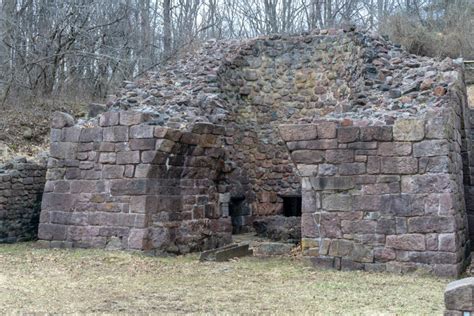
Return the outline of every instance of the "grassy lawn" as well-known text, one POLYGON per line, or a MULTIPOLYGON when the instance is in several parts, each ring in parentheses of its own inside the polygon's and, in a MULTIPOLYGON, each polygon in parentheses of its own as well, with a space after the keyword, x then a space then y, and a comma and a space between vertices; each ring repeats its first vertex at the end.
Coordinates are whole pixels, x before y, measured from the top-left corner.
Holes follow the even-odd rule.
POLYGON ((36 312, 61 313, 99 313, 103 312, 118 313, 145 312, 154 313, 261 313, 380 314, 443 314, 443 290, 449 280, 417 275, 400 276, 385 274, 315 270, 299 259, 285 258, 247 258, 225 263, 199 263, 194 256, 171 258, 158 258, 124 252, 109 252, 98 250, 57 250, 35 249, 32 244, 0 245, 0 314, 36 312))

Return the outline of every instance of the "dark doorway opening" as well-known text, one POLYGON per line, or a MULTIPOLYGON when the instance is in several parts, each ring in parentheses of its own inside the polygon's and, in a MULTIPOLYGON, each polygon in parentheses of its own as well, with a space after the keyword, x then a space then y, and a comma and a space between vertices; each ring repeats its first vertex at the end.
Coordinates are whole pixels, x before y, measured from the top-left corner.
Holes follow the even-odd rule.
POLYGON ((282 196, 283 202, 283 212, 284 216, 289 217, 300 217, 302 213, 302 197, 300 196, 282 196))
POLYGON ((250 215, 250 210, 246 202, 245 197, 235 197, 231 198, 229 206, 229 214, 232 220, 233 234, 243 233, 244 220, 244 216, 250 215))

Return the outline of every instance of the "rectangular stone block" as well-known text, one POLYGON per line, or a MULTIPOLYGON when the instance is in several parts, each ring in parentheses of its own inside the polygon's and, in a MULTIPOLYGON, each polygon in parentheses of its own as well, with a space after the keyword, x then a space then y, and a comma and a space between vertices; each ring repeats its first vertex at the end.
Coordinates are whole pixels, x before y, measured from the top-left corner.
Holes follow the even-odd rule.
POLYGON ((78 142, 80 137, 82 128, 75 126, 71 127, 67 127, 62 129, 61 141, 64 142, 78 142))
POLYGON ((380 159, 381 163, 381 173, 386 174, 395 174, 399 175, 406 174, 414 174, 418 172, 418 161, 416 158, 408 157, 384 157, 380 159))
POLYGON ((352 127, 341 127, 337 128, 337 139, 339 143, 349 143, 359 141, 360 131, 359 127, 355 127, 351 126, 352 127))
POLYGON ((287 146, 290 151, 299 150, 316 150, 331 149, 335 149, 339 146, 336 139, 318 139, 320 140, 300 141, 293 141, 287 142, 287 146))
POLYGON ((341 176, 350 175, 358 175, 366 173, 366 164, 362 162, 358 162, 354 163, 343 163, 338 166, 339 173, 341 176))
POLYGON ((126 126, 114 126, 112 127, 108 127, 104 128, 103 135, 103 140, 106 142, 125 142, 129 140, 129 128, 126 126))
POLYGON ((143 138, 153 138, 154 136, 155 127, 150 125, 139 125, 135 126, 130 127, 130 138, 142 139, 143 138))
POLYGON ((120 165, 132 164, 136 164, 140 163, 140 152, 138 151, 129 151, 125 152, 117 152, 117 161, 116 163, 120 165))
POLYGON ((327 139, 336 138, 337 128, 337 123, 335 122, 323 121, 319 121, 315 123, 317 125, 318 131, 318 137, 322 139, 327 139))
POLYGON ((388 126, 368 126, 366 127, 361 127, 360 130, 360 137, 362 141, 391 141, 393 136, 392 127, 388 126))
POLYGON ((147 192, 147 185, 148 181, 145 179, 125 179, 123 180, 111 180, 111 186, 110 191, 113 197, 114 196, 139 195, 145 195, 147 192))
POLYGON ((402 176, 401 189, 403 193, 443 193, 456 192, 458 189, 455 182, 451 180, 450 174, 426 174, 424 175, 418 175, 402 176))
POLYGON ((450 146, 448 140, 426 140, 421 142, 413 144, 413 151, 414 157, 420 157, 441 156, 445 156, 449 155, 450 150, 450 146))
POLYGON ((399 119, 395 121, 393 129, 393 134, 394 140, 399 141, 419 141, 423 139, 425 134, 424 133, 424 120, 416 119, 399 119))
POLYGON ((90 128, 82 128, 81 130, 80 141, 83 142, 101 142, 102 140, 102 135, 103 129, 99 127, 94 127, 90 128))
POLYGON ((104 179, 118 179, 123 177, 124 173, 124 166, 112 165, 105 165, 104 167, 103 165, 102 175, 104 179))
POLYGON ((337 240, 332 240, 329 250, 329 256, 340 257, 348 257, 351 253, 353 249, 354 243, 350 241, 342 239, 335 239, 337 240))
POLYGON ((107 164, 115 164, 116 162, 117 157, 116 153, 110 152, 106 152, 104 153, 100 153, 99 160, 100 163, 107 164))
POLYGON ((155 149, 155 143, 156 143, 155 139, 151 138, 143 138, 141 139, 131 139, 129 142, 129 146, 131 150, 151 150, 155 149))
POLYGON ((42 223, 39 225, 38 234, 38 238, 42 240, 65 240, 66 238, 66 227, 68 226, 54 224, 42 223))
POLYGON ((329 211, 351 211, 352 209, 352 199, 353 199, 352 195, 344 194, 323 194, 322 197, 322 206, 324 210, 329 211))
POLYGON ((426 249, 425 242, 425 236, 421 234, 406 234, 404 235, 390 235, 386 237, 386 247, 402 250, 420 251, 424 251, 426 249))
POLYGON ((297 150, 292 153, 292 158, 295 163, 300 164, 316 164, 322 162, 324 159, 324 151, 312 150, 297 150))
POLYGON ((456 231, 456 222, 454 217, 448 217, 426 216, 419 216, 419 217, 408 218, 408 231, 411 233, 448 233, 456 231))
POLYGON ((101 115, 99 119, 99 125, 103 127, 107 127, 112 126, 119 125, 119 113, 117 112, 106 112, 102 114, 101 115))
POLYGON ((318 138, 317 126, 312 124, 299 124, 297 125, 280 125, 279 128, 280 134, 283 140, 287 142, 294 141, 309 140, 313 140, 318 138))
POLYGON ((354 152, 353 150, 343 149, 339 149, 335 150, 327 150, 325 153, 325 158, 326 162, 331 163, 346 163, 353 162, 354 160, 354 152))
POLYGON ((61 159, 74 159, 76 158, 77 148, 77 143, 65 142, 61 142, 59 143, 51 143, 50 148, 50 156, 54 158, 61 159))
POLYGON ((379 147, 377 153, 380 156, 407 156, 411 154, 412 150, 412 143, 408 142, 381 142, 380 144, 379 142, 379 147))
POLYGON ((339 177, 309 177, 313 189, 317 191, 330 190, 347 190, 351 189, 355 187, 355 182, 353 177, 347 176, 343 176, 339 177))
POLYGON ((147 113, 140 112, 134 111, 124 111, 120 112, 120 125, 130 126, 133 125, 137 125, 145 122, 151 119, 151 115, 147 113))

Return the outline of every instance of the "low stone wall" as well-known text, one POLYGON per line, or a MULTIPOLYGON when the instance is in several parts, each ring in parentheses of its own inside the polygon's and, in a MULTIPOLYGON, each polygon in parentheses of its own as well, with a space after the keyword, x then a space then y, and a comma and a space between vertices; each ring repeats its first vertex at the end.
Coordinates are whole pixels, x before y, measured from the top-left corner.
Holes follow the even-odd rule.
POLYGON ((30 240, 37 237, 38 226, 40 213, 41 199, 45 182, 46 167, 45 163, 37 162, 27 162, 27 159, 22 158, 10 162, 0 167, 0 243, 7 243, 30 240))
POLYGON ((471 312, 467 314, 470 315, 474 312, 474 277, 459 280, 449 283, 445 290, 444 297, 446 309, 444 313, 445 316, 460 316, 467 315, 463 312, 471 312))
POLYGON ((280 129, 283 138, 302 177, 303 200, 302 229, 302 246, 304 254, 312 257, 313 263, 340 269, 358 269, 376 271, 404 272, 419 268, 424 268, 438 275, 458 275, 462 270, 468 257, 467 222, 464 203, 461 150, 461 127, 462 113, 458 107, 443 111, 436 111, 424 118, 398 119, 391 126, 366 126, 367 122, 346 120, 336 121, 322 121, 318 124, 283 125, 280 129))
POLYGON ((119 112, 106 112, 90 125, 73 125, 73 120, 60 113, 53 123, 51 149, 39 231, 39 237, 46 245, 56 247, 91 247, 165 251, 176 253, 183 253, 217 247, 231 241, 231 227, 229 215, 221 213, 223 201, 218 191, 219 177, 224 167, 222 157, 221 138, 225 131, 223 127, 205 123, 198 123, 188 132, 153 125, 153 118, 141 112, 123 111, 119 112))

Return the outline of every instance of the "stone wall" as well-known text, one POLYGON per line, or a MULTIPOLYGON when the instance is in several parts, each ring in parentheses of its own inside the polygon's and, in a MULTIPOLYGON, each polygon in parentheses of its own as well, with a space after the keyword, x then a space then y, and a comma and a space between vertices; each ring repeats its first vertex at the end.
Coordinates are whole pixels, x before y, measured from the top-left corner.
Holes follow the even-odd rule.
POLYGON ((41 207, 41 199, 45 181, 46 167, 44 163, 38 162, 28 162, 25 158, 20 158, 0 166, 0 243, 6 243, 30 240, 37 237, 38 226, 41 207))
MULTIPOLYGON (((471 242, 474 242, 474 159, 472 159, 474 156, 474 145, 472 142, 466 144, 467 149, 465 155, 468 159, 463 160, 466 162, 464 169, 464 180, 465 186, 466 208, 469 226, 469 230, 470 238, 471 242)), ((472 128, 466 131, 466 135, 469 135, 472 140, 474 137, 474 109, 470 109, 468 113, 469 113, 469 122, 471 127, 472 128)))
POLYGON ((361 47, 357 45, 352 38, 334 34, 314 34, 301 37, 282 37, 278 36, 254 40, 240 50, 237 57, 223 65, 218 74, 221 87, 234 110, 226 119, 226 123, 234 128, 229 129, 226 141, 229 154, 235 165, 235 171, 228 175, 232 196, 244 196, 251 207, 251 213, 245 223, 250 226, 255 218, 282 214, 282 200, 280 196, 301 194, 301 182, 276 127, 283 122, 297 122, 304 119, 350 108, 351 80, 356 78, 360 64, 361 47))
POLYGON ((393 125, 379 126, 367 126, 367 122, 346 120, 340 121, 322 121, 318 124, 296 125, 284 125, 280 127, 281 134, 302 177, 303 194, 302 245, 304 254, 312 257, 314 264, 344 269, 401 272, 422 268, 439 275, 457 275, 462 271, 469 257, 469 244, 467 236, 467 221, 464 203, 461 150, 462 144, 461 123, 464 119, 460 104, 451 104, 452 107, 428 113, 424 118, 397 119, 393 125))
POLYGON ((39 237, 47 245, 57 247, 91 247, 165 251, 175 253, 183 253, 217 247, 230 241, 231 228, 229 214, 220 214, 225 208, 225 194, 218 194, 219 178, 224 168, 222 157, 221 138, 225 131, 223 127, 207 123, 196 124, 190 133, 154 125, 153 117, 139 111, 105 112, 96 120, 85 125, 73 125, 72 119, 58 112, 53 120, 51 136, 51 157, 48 162, 47 182, 43 199, 39 237))
POLYGON ((50 245, 110 247, 165 251, 180 253, 214 247, 230 240, 232 227, 229 215, 237 212, 234 222, 249 229, 263 217, 275 216, 274 221, 266 219, 264 223, 290 223, 294 220, 282 220, 283 197, 303 195, 302 233, 304 253, 318 263, 342 269, 405 271, 423 267, 439 275, 458 274, 468 257, 469 246, 464 191, 471 192, 471 130, 462 70, 452 59, 438 60, 412 55, 378 35, 349 30, 320 30, 296 36, 268 36, 242 41, 212 42, 133 83, 128 83, 108 105, 109 113, 74 125, 72 118, 60 117, 53 120, 51 155, 39 235, 50 245))

